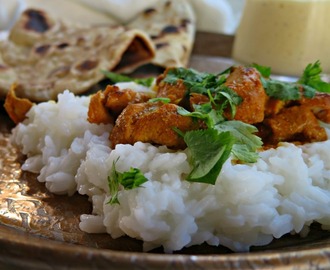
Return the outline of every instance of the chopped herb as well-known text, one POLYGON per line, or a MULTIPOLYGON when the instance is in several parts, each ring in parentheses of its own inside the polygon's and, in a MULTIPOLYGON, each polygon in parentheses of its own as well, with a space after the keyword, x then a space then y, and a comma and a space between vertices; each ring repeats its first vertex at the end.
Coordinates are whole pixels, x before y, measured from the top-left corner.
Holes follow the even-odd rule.
POLYGON ((287 100, 299 100, 301 97, 300 90, 300 86, 294 83, 283 82, 281 81, 270 79, 261 78, 262 83, 267 95, 276 99, 289 101, 287 100))
POLYGON ((194 111, 192 112, 188 111, 181 107, 178 108, 179 114, 192 117, 201 119, 206 123, 207 127, 212 128, 219 123, 224 121, 225 119, 223 115, 224 111, 226 107, 230 106, 232 116, 234 116, 236 112, 236 106, 240 104, 242 100, 242 98, 238 96, 236 92, 227 87, 223 85, 218 90, 213 97, 208 90, 208 94, 210 101, 203 104, 197 104, 199 105, 194 104, 194 111))
POLYGON ((195 105, 193 113, 181 107, 178 107, 178 113, 182 115, 202 120, 206 125, 208 129, 189 131, 184 133, 174 128, 178 134, 184 138, 191 155, 191 160, 193 168, 187 179, 188 181, 215 184, 217 178, 225 162, 231 154, 240 160, 246 162, 256 162, 258 155, 255 151, 262 146, 262 140, 254 134, 257 130, 254 126, 238 121, 227 121, 224 115, 225 110, 229 109, 233 118, 236 113, 236 107, 242 102, 242 98, 234 91, 225 85, 226 78, 225 74, 229 72, 231 68, 217 75, 202 73, 189 69, 178 68, 178 69, 170 69, 164 81, 168 83, 175 84, 178 80, 182 80, 188 90, 188 94, 193 93, 199 93, 209 96, 209 101, 203 104, 195 105))
MULTIPOLYGON (((215 111, 214 110, 213 111, 211 107, 209 111, 207 106, 203 106, 199 105, 194 107, 201 110, 196 110, 192 112, 189 111, 180 106, 177 108, 177 112, 181 115, 185 116, 199 119, 203 120, 208 127, 210 126, 214 126, 216 124, 213 122, 217 121, 217 115, 211 112, 215 111)), ((210 103, 208 103, 204 105, 208 105, 210 103)))
POLYGON ((253 63, 252 66, 253 67, 257 69, 264 78, 269 78, 271 74, 271 68, 266 66, 259 65, 255 63, 253 63))
POLYGON ((236 139, 228 132, 223 132, 221 133, 214 129, 208 129, 204 130, 189 131, 185 134, 184 139, 187 145, 192 157, 192 161, 194 165, 192 171, 188 176, 186 180, 194 182, 199 182, 211 184, 215 184, 215 183, 223 165, 230 155, 232 147, 236 139))
POLYGON ((174 68, 169 70, 166 76, 163 81, 171 84, 175 84, 178 80, 182 80, 185 86, 189 89, 189 93, 198 93, 207 95, 209 91, 212 93, 216 92, 221 85, 225 82, 226 78, 225 73, 221 73, 217 75, 206 73, 202 73, 197 71, 193 69, 179 68, 174 68))
POLYGON ((244 162, 252 163, 257 161, 259 156, 256 152, 262 145, 262 141, 260 137, 256 136, 255 133, 259 130, 255 126, 239 121, 234 120, 232 121, 225 121, 214 127, 218 130, 222 132, 230 132, 235 139, 235 143, 232 151, 234 155, 238 159, 244 162))
POLYGON ((143 78, 132 78, 128 76, 123 75, 108 71, 104 70, 102 70, 102 73, 109 79, 114 83, 123 82, 132 82, 132 81, 138 84, 148 87, 150 87, 154 81, 154 79, 153 77, 143 78))
POLYGON ((150 102, 162 102, 166 104, 170 103, 171 101, 171 99, 170 98, 162 97, 155 97, 157 98, 152 98, 147 101, 150 102))
POLYGON ((320 92, 325 92, 330 93, 330 83, 324 82, 321 78, 322 70, 320 61, 317 61, 313 64, 308 64, 306 68, 304 70, 302 75, 298 81, 298 83, 302 84, 302 85, 313 88, 320 92))
POLYGON ((268 96, 278 99, 283 100, 296 100, 300 99, 302 95, 307 98, 313 98, 316 92, 325 92, 330 93, 330 83, 323 81, 321 77, 322 71, 320 60, 312 64, 308 64, 304 70, 302 75, 297 82, 284 82, 276 80, 270 79, 271 68, 267 67, 256 64, 251 65, 259 71, 262 76, 261 80, 266 92, 268 96))
POLYGON ((316 95, 315 94, 318 90, 310 86, 306 85, 302 85, 302 89, 304 97, 308 98, 312 98, 316 95))
POLYGON ((216 92, 214 96, 209 95, 210 101, 211 99, 212 104, 216 111, 223 113, 224 111, 228 106, 229 105, 231 113, 231 116, 234 117, 236 113, 236 108, 243 100, 237 93, 228 87, 223 84, 216 92))
POLYGON ((238 121, 224 121, 205 130, 189 131, 183 134, 184 139, 191 154, 193 167, 192 171, 187 179, 188 181, 199 182, 214 184, 223 165, 229 157, 231 153, 239 160, 250 163, 256 162, 259 156, 256 151, 258 149, 262 146, 262 140, 254 134, 257 130, 257 128, 251 125, 238 121))
POLYGON ((119 173, 117 171, 115 167, 115 163, 117 162, 113 162, 113 166, 109 176, 108 177, 108 184, 111 197, 111 198, 108 203, 113 204, 117 203, 118 205, 119 203, 118 198, 118 194, 120 187, 119 173))
POLYGON ((108 184, 110 192, 111 198, 109 202, 111 204, 119 204, 118 197, 118 193, 121 187, 122 187, 126 190, 134 189, 135 188, 139 187, 148 180, 139 169, 135 168, 130 168, 130 170, 122 173, 117 171, 115 165, 116 162, 114 162, 113 165, 111 172, 108 178, 108 184))
POLYGON ((198 118, 204 121, 209 128, 213 128, 217 124, 224 121, 225 119, 223 115, 224 111, 229 105, 231 112, 232 118, 236 113, 236 106, 242 102, 242 98, 235 92, 224 85, 219 86, 216 93, 212 96, 209 90, 207 93, 209 97, 210 101, 203 104, 193 105, 194 111, 192 112, 188 111, 181 107, 178 108, 178 113, 182 115, 191 117, 198 118))

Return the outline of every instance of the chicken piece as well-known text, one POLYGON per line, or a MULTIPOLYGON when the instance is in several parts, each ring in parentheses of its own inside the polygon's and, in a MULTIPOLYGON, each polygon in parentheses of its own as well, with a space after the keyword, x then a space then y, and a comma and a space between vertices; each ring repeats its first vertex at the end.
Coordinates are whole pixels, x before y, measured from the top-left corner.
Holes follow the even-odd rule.
MULTIPOLYGON (((259 73, 256 69, 251 67, 238 66, 233 68, 226 81, 225 85, 237 93, 243 100, 241 104, 237 108, 236 114, 234 117, 235 120, 239 120, 249 124, 261 123, 264 119, 265 106, 267 98, 267 96, 261 82, 259 73)), ((229 112, 227 115, 229 119, 229 112)))
POLYGON ((101 123, 105 124, 114 123, 114 118, 106 107, 105 105, 106 99, 104 92, 101 90, 95 94, 91 96, 88 112, 88 116, 87 120, 91 123, 101 124, 101 123))
POLYGON ((118 144, 133 144, 138 141, 160 145, 164 145, 174 149, 182 149, 186 147, 184 139, 173 130, 174 127, 184 132, 191 130, 199 129, 200 127, 199 123, 191 118, 180 115, 177 111, 177 105, 173 104, 164 104, 160 102, 155 103, 149 103, 129 104, 118 117, 115 125, 110 135, 110 139, 113 147, 118 144))
POLYGON ((4 107, 8 114, 15 124, 17 124, 23 121, 26 117, 27 112, 29 111, 34 104, 34 103, 29 100, 29 99, 17 97, 15 92, 18 86, 15 84, 13 84, 8 92, 4 103, 4 107))
POLYGON ((276 115, 277 114, 285 107, 287 103, 285 101, 276 99, 274 98, 267 98, 265 109, 265 117, 272 116, 276 115))
POLYGON ((301 104, 306 107, 309 107, 318 119, 326 123, 330 123, 330 94, 317 92, 315 96, 312 98, 305 98, 305 97, 300 100, 300 104, 301 104))
POLYGON ((327 139, 327 135, 324 128, 320 126, 317 119, 314 115, 310 108, 303 106, 294 106, 284 109, 278 114, 269 119, 265 119, 264 124, 271 129, 271 134, 266 140, 268 139, 270 143, 275 144, 282 141, 291 141, 308 142, 323 141, 327 139))
POLYGON ((171 103, 178 104, 183 100, 186 95, 187 91, 186 87, 181 79, 177 80, 175 84, 171 84, 163 81, 167 74, 170 69, 169 68, 165 70, 163 74, 159 75, 156 81, 157 95, 157 97, 165 97, 170 99, 171 103))
POLYGON ((102 124, 114 123, 116 118, 128 104, 134 103, 138 103, 147 101, 150 97, 143 93, 136 92, 130 89, 121 89, 114 85, 108 85, 104 91, 99 91, 91 97, 88 113, 88 121, 92 123, 104 123, 102 124))
POLYGON ((122 90, 118 87, 114 85, 108 85, 105 90, 104 94, 106 99, 105 104, 106 107, 116 116, 118 116, 127 105, 133 103, 139 103, 144 102, 150 99, 150 96, 146 94, 134 91, 135 90, 127 89, 122 89, 122 90))

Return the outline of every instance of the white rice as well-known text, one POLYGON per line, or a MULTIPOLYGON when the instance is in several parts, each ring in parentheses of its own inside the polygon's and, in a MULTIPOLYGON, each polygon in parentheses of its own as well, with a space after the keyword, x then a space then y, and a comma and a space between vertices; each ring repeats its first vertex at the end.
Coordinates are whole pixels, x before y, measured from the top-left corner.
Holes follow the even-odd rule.
POLYGON ((114 238, 124 235, 143 240, 145 252, 161 245, 167 253, 189 246, 206 242, 211 245, 223 245, 235 251, 248 251, 252 245, 265 245, 287 233, 305 233, 312 222, 317 221, 330 229, 330 140, 301 146, 285 143, 276 149, 271 149, 260 153, 260 158, 256 164, 233 165, 229 159, 225 164, 215 185, 188 182, 183 179, 191 171, 186 150, 174 152, 164 147, 156 147, 146 143, 137 142, 133 145, 119 145, 114 149, 110 149, 108 137, 112 126, 91 124, 86 121, 89 97, 77 97, 67 91, 59 95, 58 103, 51 102, 43 103, 33 107, 28 114, 28 118, 14 129, 12 139, 28 157, 22 169, 40 173, 38 180, 44 182, 51 192, 71 195, 76 191, 88 195, 93 205, 93 212, 81 216, 80 229, 90 233, 108 232, 114 238), (119 158, 116 164, 117 171, 126 171, 133 167, 139 168, 149 180, 142 187, 131 190, 121 190, 118 197, 120 204, 109 205, 110 196, 107 179, 113 163, 119 158))

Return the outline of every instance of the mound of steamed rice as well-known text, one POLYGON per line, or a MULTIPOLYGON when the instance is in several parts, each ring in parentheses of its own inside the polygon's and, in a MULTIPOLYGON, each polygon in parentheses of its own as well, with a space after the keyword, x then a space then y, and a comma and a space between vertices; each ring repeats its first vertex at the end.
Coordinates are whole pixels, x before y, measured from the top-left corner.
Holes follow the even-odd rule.
POLYGON ((156 147, 150 144, 138 142, 133 145, 119 145, 114 149, 110 149, 108 137, 112 126, 91 124, 86 121, 89 101, 89 97, 77 97, 68 91, 59 95, 58 102, 49 102, 36 105, 29 111, 27 119, 13 130, 12 141, 19 146, 28 157, 22 169, 39 173, 38 181, 44 182, 52 193, 70 195, 77 191, 81 194, 87 194, 93 205, 93 212, 81 216, 80 229, 90 233, 106 232, 115 238, 125 235, 143 240, 145 251, 161 246, 169 253, 187 246, 199 244, 206 242, 211 245, 223 245, 235 251, 248 251, 252 245, 265 245, 287 233, 307 234, 309 225, 314 221, 321 223, 324 229, 330 228, 330 140, 301 146, 285 143, 276 149, 271 149, 260 153, 260 158, 256 164, 232 164, 230 159, 226 162, 215 185, 188 182, 184 180, 191 169, 187 150, 174 152, 164 147, 156 147), (110 196, 107 179, 113 163, 119 158, 115 168, 122 172, 134 167, 139 168, 149 180, 142 187, 131 190, 124 190, 119 193, 119 204, 109 205, 110 196))

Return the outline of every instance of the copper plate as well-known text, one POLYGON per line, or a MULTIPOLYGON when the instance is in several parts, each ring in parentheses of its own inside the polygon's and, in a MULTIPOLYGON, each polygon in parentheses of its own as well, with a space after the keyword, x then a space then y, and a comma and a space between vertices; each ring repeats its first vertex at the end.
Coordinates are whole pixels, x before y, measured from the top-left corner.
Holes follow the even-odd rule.
MULTIPOLYGON (((46 190, 43 183, 39 183, 36 179, 37 175, 21 171, 20 167, 24 159, 17 149, 10 144, 9 135, 13 125, 0 104, 0 204, 0 269, 7 269, 104 269, 245 269, 249 268, 306 269, 330 268, 330 232, 321 230, 319 224, 312 224, 310 233, 304 239, 297 235, 287 235, 279 239, 274 240, 271 244, 263 247, 253 247, 249 253, 233 253, 225 247, 213 247, 205 244, 186 248, 174 254, 164 254, 160 248, 148 253, 142 253, 142 242, 126 237, 114 239, 105 234, 88 234, 79 230, 79 215, 91 212, 91 205, 85 196, 75 195, 71 197, 53 195, 46 190)), ((230 52, 228 48, 232 41, 232 37, 208 35, 208 39, 202 35, 205 44, 211 41, 213 46, 222 40, 228 43, 225 50, 220 46, 203 54, 203 44, 197 43, 191 61, 191 66, 197 69, 205 71, 221 71, 234 63, 227 57, 230 52), (216 49, 218 57, 212 55, 216 49)))

